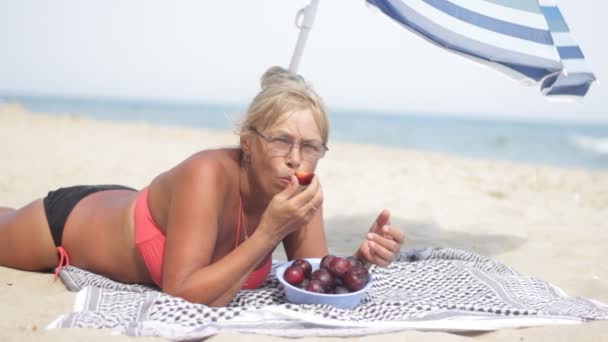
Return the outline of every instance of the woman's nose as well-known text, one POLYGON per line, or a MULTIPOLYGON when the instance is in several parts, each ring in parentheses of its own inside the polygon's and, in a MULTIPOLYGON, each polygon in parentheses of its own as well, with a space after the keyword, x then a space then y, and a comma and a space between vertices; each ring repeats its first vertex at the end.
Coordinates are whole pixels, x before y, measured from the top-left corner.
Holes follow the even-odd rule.
POLYGON ((301 157, 300 146, 298 145, 293 145, 291 149, 286 156, 286 161, 287 163, 291 168, 298 169, 301 163, 301 157))

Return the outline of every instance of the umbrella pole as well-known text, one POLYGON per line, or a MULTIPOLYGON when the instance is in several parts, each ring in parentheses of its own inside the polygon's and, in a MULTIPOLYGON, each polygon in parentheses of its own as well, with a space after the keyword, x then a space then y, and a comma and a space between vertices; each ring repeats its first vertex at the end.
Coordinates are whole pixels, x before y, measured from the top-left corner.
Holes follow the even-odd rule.
POLYGON ((289 68, 290 71, 295 73, 297 71, 306 41, 308 37, 309 32, 312 27, 318 6, 319 0, 311 0, 310 4, 299 10, 296 15, 296 20, 295 24, 300 30, 297 43, 293 54, 289 68))

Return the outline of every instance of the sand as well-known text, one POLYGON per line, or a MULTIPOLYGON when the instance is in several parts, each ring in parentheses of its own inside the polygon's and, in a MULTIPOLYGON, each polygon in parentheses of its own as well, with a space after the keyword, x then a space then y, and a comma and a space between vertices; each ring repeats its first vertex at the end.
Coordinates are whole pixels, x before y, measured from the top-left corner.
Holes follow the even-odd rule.
MULTIPOLYGON (((516 163, 468 159, 432 153, 359 144, 331 143, 330 150, 317 169, 324 189, 326 226, 331 252, 350 253, 357 247, 372 221, 383 207, 391 210, 393 224, 403 229, 409 237, 405 247, 440 246, 467 249, 492 257, 525 274, 546 280, 560 287, 572 296, 584 296, 608 303, 608 231, 608 172, 567 169, 516 163)), ((29 113, 16 104, 0 105, 0 206, 20 207, 58 187, 79 184, 116 183, 139 188, 147 185, 154 176, 201 149, 236 145, 239 139, 233 132, 175 127, 164 127, 141 123, 120 123, 97 121, 69 114, 47 115, 29 113)), ((67 291, 60 281, 53 282, 52 275, 26 272, 0 267, 0 341, 108 340, 125 341, 134 338, 113 334, 107 330, 75 329, 44 330, 46 325, 61 314, 69 312, 75 295, 67 291)), ((463 341, 472 339, 493 341, 572 340, 600 341, 608 338, 608 320, 572 326, 555 326, 466 334, 410 331, 352 339, 358 341, 401 341, 410 338, 423 341, 463 341)), ((255 340, 260 341, 278 341, 282 338, 224 333, 209 339, 213 341, 255 340)), ((329 341, 337 338, 306 338, 305 341, 329 341)), ((284 252, 276 251, 275 258, 284 258, 284 252)))

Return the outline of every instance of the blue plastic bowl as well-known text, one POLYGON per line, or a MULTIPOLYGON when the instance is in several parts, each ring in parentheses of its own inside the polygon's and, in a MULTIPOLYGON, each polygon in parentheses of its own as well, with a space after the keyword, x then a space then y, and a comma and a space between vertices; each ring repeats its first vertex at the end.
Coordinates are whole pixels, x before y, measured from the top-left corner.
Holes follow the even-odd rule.
MULTIPOLYGON (((345 294, 325 294, 306 291, 290 284, 286 282, 283 276, 285 271, 294 261, 290 261, 283 264, 277 268, 276 275, 279 281, 283 286, 287 300, 291 303, 298 304, 326 304, 334 306, 338 308, 347 309, 352 309, 359 305, 365 294, 372 287, 372 277, 370 273, 368 282, 365 287, 358 291, 345 294)), ((312 270, 313 272, 318 269, 321 261, 321 258, 305 258, 312 266, 312 270)))

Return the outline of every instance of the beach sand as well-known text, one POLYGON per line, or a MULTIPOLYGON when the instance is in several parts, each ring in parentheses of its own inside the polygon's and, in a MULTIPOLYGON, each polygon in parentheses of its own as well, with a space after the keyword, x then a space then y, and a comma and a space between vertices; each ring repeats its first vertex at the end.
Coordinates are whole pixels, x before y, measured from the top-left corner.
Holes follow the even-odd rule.
MULTIPOLYGON (((405 248, 428 246, 452 247, 475 251, 503 262, 522 273, 549 281, 573 296, 583 296, 608 303, 608 226, 608 172, 562 169, 553 167, 468 159, 417 151, 366 145, 330 143, 330 151, 320 163, 317 172, 323 185, 326 228, 331 251, 335 253, 352 253, 381 209, 388 208, 392 211, 392 223, 405 231, 408 238, 405 248)), ((117 123, 97 121, 73 115, 33 115, 15 104, 0 105, 0 206, 20 207, 58 187, 79 184, 116 183, 139 188, 146 186, 154 176, 201 149, 237 145, 238 137, 231 132, 175 127, 163 127, 140 123, 117 123)), ((53 282, 53 275, 26 272, 0 267, 0 341, 50 340, 125 341, 133 338, 112 334, 109 330, 67 329, 44 330, 45 326, 58 316, 69 311, 76 295, 68 292, 60 281, 53 282)), ((352 339, 356 341, 402 341, 406 339, 454 341, 476 340, 501 341, 532 341, 608 340, 608 320, 572 326, 554 326, 465 334, 410 331, 352 339)), ((277 341, 283 339, 223 332, 209 341, 277 341)), ((338 338, 304 338, 305 341, 332 341, 338 338)), ((274 253, 275 258, 285 259, 281 250, 274 253)), ((137 341, 162 340, 158 338, 144 338, 137 341)))

